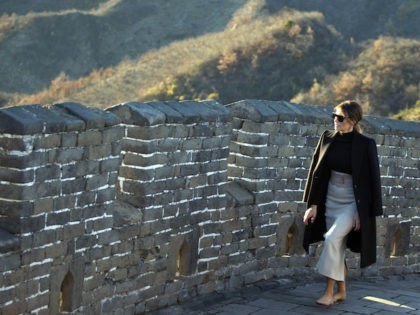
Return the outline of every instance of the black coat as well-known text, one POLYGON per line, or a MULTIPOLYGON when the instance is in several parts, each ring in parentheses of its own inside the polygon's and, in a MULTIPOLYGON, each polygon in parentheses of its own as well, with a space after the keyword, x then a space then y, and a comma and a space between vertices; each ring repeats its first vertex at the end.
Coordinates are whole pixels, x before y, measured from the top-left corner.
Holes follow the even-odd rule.
MULTIPOLYGON (((382 207, 381 188, 379 166, 376 144, 374 140, 363 135, 355 131, 352 142, 351 156, 353 185, 354 193, 360 220, 360 231, 351 230, 346 245, 350 250, 361 253, 360 267, 366 267, 376 262, 376 222, 375 217, 383 214, 382 207)), ((325 131, 319 141, 313 156, 304 192, 303 200, 307 203, 308 209, 313 203, 313 201, 321 196, 322 203, 318 205, 317 216, 314 223, 309 223, 305 228, 303 246, 308 252, 309 244, 324 240, 323 236, 326 231, 325 212, 325 202, 330 175, 330 171, 326 164, 326 153, 334 139, 338 131, 325 131)))

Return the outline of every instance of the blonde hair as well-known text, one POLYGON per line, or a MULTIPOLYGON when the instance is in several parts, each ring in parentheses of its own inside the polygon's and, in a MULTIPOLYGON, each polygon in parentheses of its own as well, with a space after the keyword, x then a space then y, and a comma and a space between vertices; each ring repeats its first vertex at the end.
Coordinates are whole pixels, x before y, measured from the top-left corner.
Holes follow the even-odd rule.
POLYGON ((347 100, 343 102, 342 102, 335 107, 335 109, 341 109, 345 115, 346 116, 354 123, 354 128, 357 132, 362 133, 363 129, 362 128, 359 124, 359 121, 362 120, 363 116, 363 111, 361 106, 357 101, 353 100, 347 100))

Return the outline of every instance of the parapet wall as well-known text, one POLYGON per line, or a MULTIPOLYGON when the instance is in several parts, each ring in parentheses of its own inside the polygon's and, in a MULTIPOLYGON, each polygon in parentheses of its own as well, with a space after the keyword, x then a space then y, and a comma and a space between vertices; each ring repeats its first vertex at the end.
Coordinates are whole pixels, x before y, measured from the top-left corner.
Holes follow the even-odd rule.
MULTIPOLYGON (((308 256, 301 247, 303 231, 302 217, 305 207, 301 200, 309 163, 319 135, 331 126, 330 109, 289 103, 246 100, 224 106, 216 102, 174 102, 124 103, 103 111, 72 103, 59 104, 46 108, 35 105, 0 109, 0 308, 3 314, 29 313, 52 314, 63 312, 78 314, 106 314, 111 313, 140 314, 211 292, 239 287, 264 279, 312 272, 322 245, 312 245, 308 256)), ((420 223, 419 196, 420 124, 366 116, 363 126, 366 133, 377 141, 380 158, 385 216, 378 218, 378 263, 362 272, 368 276, 420 272, 420 223)), ((348 252, 349 273, 359 274, 358 255, 348 252)))

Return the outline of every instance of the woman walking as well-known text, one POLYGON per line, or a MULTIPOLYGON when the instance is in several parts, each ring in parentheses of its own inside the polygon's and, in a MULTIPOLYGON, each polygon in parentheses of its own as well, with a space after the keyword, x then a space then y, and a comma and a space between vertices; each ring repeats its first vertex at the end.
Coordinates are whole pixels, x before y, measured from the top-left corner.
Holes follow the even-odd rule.
POLYGON ((334 122, 334 131, 326 130, 320 138, 312 159, 304 193, 303 201, 307 202, 307 209, 304 215, 305 230, 303 244, 304 248, 308 252, 309 244, 324 240, 324 247, 317 265, 318 272, 327 278, 325 293, 315 302, 327 306, 346 299, 346 276, 347 266, 345 262, 345 251, 346 247, 353 251, 361 253, 360 268, 366 267, 376 262, 376 216, 382 215, 382 204, 379 165, 376 144, 374 140, 361 134, 362 131, 358 123, 362 118, 362 107, 355 101, 350 100, 341 103, 335 107, 332 117, 334 122), (334 292, 335 284, 338 284, 338 290, 334 292))

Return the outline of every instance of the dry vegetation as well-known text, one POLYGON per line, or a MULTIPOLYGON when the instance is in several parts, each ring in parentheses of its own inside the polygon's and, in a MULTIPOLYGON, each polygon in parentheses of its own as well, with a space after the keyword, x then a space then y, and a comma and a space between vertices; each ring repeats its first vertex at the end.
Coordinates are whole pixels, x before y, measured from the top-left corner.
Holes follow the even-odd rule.
MULTIPOLYGON (((215 99, 225 104, 247 98, 257 98, 273 100, 283 99, 312 104, 334 104, 346 98, 357 98, 365 105, 365 112, 385 116, 394 115, 395 118, 420 121, 420 68, 418 64, 420 48, 420 40, 383 36, 361 43, 346 39, 324 20, 323 15, 317 12, 301 12, 289 9, 280 11, 276 14, 267 14, 264 0, 249 0, 231 19, 224 30, 174 42, 143 54, 137 59, 125 59, 115 66, 99 69, 80 79, 72 80, 63 72, 52 81, 49 87, 32 95, 0 93, 0 100, 9 105, 34 103, 49 104, 71 100, 102 108, 126 101, 141 101, 175 99, 215 99)), ((0 17, 0 37, 6 32, 16 30, 28 22, 13 14, 0 17)), ((89 13, 105 14, 108 9, 123 0, 113 0, 105 2, 89 13)), ((409 10, 417 9, 417 5, 410 4, 409 10)), ((26 15, 27 20, 32 16, 26 15)))
POLYGON ((301 93, 294 97, 293 101, 317 104, 324 104, 332 101, 337 102, 350 98, 356 98, 364 104, 366 112, 371 112, 385 116, 389 113, 393 113, 414 106, 420 97, 420 73, 418 63, 420 59, 420 41, 407 39, 387 37, 381 37, 371 43, 354 59, 350 60, 346 70, 337 75, 328 76, 321 85, 316 80, 309 91, 301 93))
MULTIPOLYGON (((137 60, 125 60, 115 67, 101 70, 79 80, 69 80, 63 73, 53 80, 50 87, 34 95, 15 95, 9 103, 18 104, 38 103, 42 104, 65 101, 70 99, 97 107, 107 107, 113 104, 126 101, 156 99, 152 90, 158 90, 158 86, 163 85, 174 80, 179 76, 197 73, 202 65, 217 60, 230 51, 239 50, 243 47, 259 47, 262 41, 277 41, 271 34, 287 26, 288 21, 322 20, 322 16, 318 13, 309 13, 289 12, 283 14, 279 17, 270 17, 254 20, 246 15, 241 14, 234 17, 235 23, 222 32, 212 33, 195 38, 175 42, 160 49, 144 54, 137 60)), ((169 98, 179 98, 176 94, 169 98)), ((187 94, 185 98, 193 98, 187 94)))

